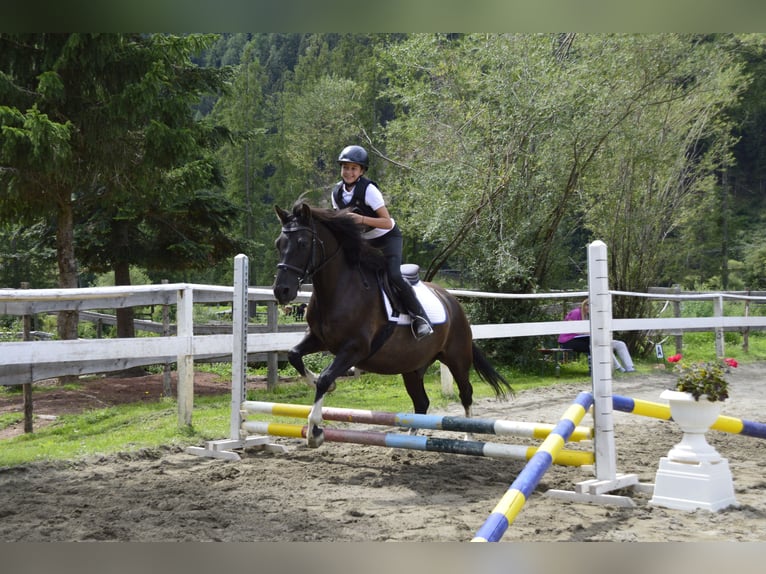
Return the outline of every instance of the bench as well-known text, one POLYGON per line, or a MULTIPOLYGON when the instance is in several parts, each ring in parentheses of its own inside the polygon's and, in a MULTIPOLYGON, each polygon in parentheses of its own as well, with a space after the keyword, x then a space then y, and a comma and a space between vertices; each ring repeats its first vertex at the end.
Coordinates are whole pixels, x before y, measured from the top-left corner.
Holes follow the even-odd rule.
POLYGON ((540 359, 541 365, 541 376, 545 374, 546 367, 550 365, 554 367, 555 376, 560 377, 560 368, 561 364, 567 363, 575 358, 576 352, 570 349, 558 347, 553 348, 538 348, 537 351, 541 355, 540 359))

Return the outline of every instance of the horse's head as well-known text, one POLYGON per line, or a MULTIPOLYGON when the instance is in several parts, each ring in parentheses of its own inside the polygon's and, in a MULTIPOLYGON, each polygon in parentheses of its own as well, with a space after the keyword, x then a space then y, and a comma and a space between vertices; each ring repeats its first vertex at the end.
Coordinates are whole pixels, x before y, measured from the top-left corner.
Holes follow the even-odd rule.
POLYGON ((298 199, 291 212, 275 206, 275 210, 282 226, 281 233, 275 243, 279 252, 280 260, 273 289, 275 297, 282 305, 294 299, 300 286, 309 276, 318 272, 325 272, 330 262, 344 261, 345 265, 377 272, 385 267, 385 259, 382 253, 363 239, 360 228, 345 210, 337 211, 330 209, 312 207, 298 199), (343 256, 337 258, 342 252, 343 256))
POLYGON ((273 291, 275 297, 280 304, 288 303, 294 299, 302 283, 312 271, 313 260, 316 254, 316 231, 310 207, 307 203, 297 203, 293 209, 292 213, 275 206, 275 211, 282 225, 281 232, 275 243, 279 256, 273 291))

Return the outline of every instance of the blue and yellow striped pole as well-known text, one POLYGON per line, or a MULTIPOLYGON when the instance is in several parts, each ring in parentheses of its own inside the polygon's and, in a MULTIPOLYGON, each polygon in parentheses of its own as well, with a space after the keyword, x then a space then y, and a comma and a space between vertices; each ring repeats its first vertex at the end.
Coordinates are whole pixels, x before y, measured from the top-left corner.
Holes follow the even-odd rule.
POLYGON ((535 454, 529 461, 473 538, 471 542, 496 542, 500 540, 508 527, 513 521, 546 471, 551 465, 555 457, 561 450, 576 426, 593 404, 593 394, 586 392, 581 392, 564 414, 554 429, 542 443, 535 454))
MULTIPOLYGON (((669 405, 616 395, 612 395, 613 409, 632 414, 666 420, 672 419, 669 405)), ((727 416, 721 414, 710 428, 718 431, 758 438, 766 438, 766 424, 727 416)))

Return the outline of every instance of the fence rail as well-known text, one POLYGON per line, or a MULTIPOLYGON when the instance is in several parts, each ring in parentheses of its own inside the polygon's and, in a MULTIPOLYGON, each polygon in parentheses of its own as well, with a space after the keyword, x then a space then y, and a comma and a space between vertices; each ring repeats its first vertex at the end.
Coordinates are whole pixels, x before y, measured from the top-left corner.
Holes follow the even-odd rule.
MULTIPOLYGON (((99 373, 126 369, 130 367, 177 362, 179 403, 183 394, 186 403, 193 392, 193 361, 215 358, 231 360, 234 341, 230 326, 222 326, 218 332, 206 331, 194 323, 193 304, 233 303, 234 287, 179 283, 172 284, 74 289, 0 290, 0 314, 25 316, 58 311, 79 311, 87 314, 94 310, 156 305, 176 306, 177 322, 169 335, 125 339, 83 339, 71 341, 44 341, 0 342, 0 385, 19 385, 60 376, 99 373)), ((672 301, 713 300, 713 316, 689 318, 613 318, 613 331, 659 331, 676 333, 686 331, 715 331, 717 353, 723 354, 723 332, 727 330, 766 329, 766 316, 723 316, 723 299, 766 302, 764 295, 722 293, 688 294, 662 293, 633 293, 612 291, 609 295, 648 297, 672 301)), ((250 302, 267 303, 267 325, 249 325, 246 345, 248 358, 267 357, 275 377, 278 357, 301 340, 305 325, 279 325, 277 305, 270 288, 248 288, 247 297, 250 302)), ((482 339, 557 335, 566 332, 589 332, 590 321, 550 321, 472 325, 473 339, 482 339)), ((455 296, 504 299, 582 299, 589 294, 583 291, 525 294, 508 294, 461 290, 450 290, 455 296)), ((189 424, 192 413, 179 408, 179 419, 189 424)), ((311 294, 309 289, 298 293, 298 302, 307 302, 311 294)))

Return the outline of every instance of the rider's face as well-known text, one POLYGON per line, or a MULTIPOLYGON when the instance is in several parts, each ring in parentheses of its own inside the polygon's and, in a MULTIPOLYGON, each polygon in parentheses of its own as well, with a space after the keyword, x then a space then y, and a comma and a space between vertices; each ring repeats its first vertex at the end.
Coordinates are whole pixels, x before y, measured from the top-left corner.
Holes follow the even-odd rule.
POLYGON ((363 169, 361 165, 354 163, 341 163, 341 176, 344 182, 348 185, 355 183, 363 173, 363 169))

